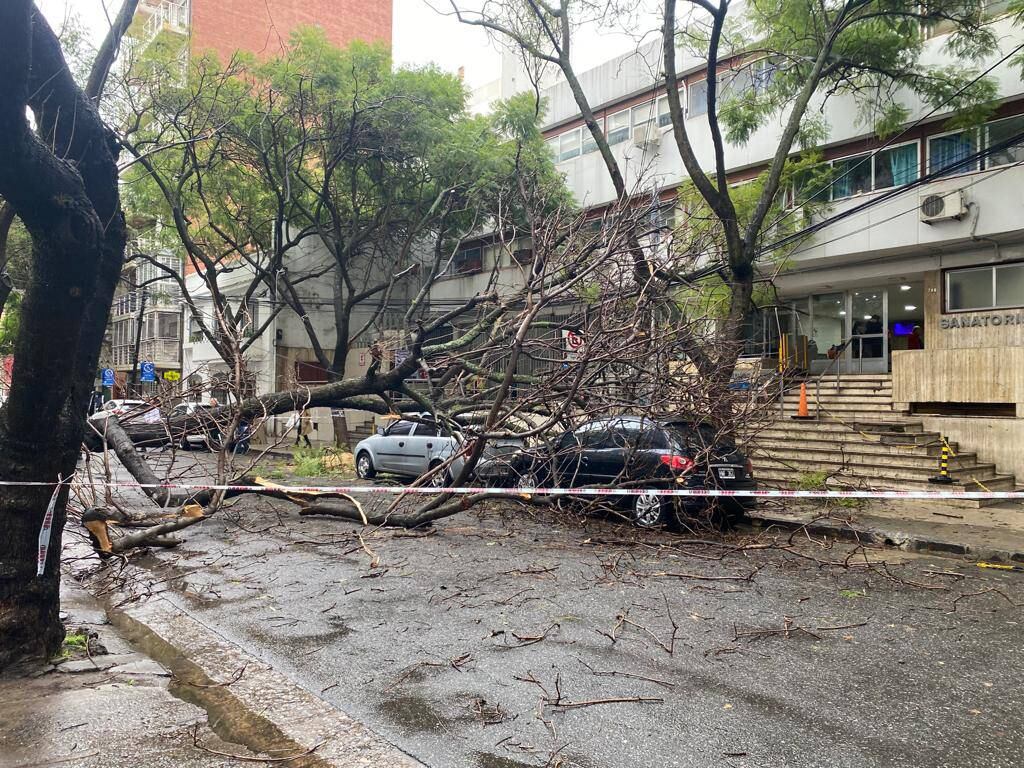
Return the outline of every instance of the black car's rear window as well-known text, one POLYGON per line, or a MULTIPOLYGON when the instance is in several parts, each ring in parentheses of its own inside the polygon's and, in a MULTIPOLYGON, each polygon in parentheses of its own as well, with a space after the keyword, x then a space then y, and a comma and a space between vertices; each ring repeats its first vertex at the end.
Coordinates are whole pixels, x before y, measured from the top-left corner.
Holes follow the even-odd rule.
POLYGON ((721 433, 711 425, 701 423, 681 422, 673 422, 666 427, 695 453, 706 452, 710 451, 716 454, 735 451, 735 443, 731 437, 721 433))

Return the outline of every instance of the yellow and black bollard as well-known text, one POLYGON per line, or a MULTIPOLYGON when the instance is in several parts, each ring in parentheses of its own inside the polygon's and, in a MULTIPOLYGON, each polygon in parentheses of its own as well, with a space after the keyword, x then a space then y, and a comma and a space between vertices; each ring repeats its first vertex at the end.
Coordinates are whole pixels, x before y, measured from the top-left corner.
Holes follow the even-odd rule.
POLYGON ((948 465, 950 452, 949 446, 946 439, 942 437, 942 444, 939 462, 939 475, 929 478, 929 483, 942 484, 949 484, 953 483, 953 479, 950 474, 948 465))

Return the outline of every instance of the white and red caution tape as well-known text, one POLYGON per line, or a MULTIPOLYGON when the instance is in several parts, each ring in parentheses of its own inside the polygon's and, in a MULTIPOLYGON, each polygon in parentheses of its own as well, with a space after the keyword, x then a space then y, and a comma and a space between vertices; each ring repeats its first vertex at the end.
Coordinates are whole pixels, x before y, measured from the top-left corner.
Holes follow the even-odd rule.
MULTIPOLYGON (((777 498, 854 498, 942 500, 947 499, 987 499, 1024 500, 1024 491, 885 490, 881 489, 839 490, 780 490, 776 489, 754 490, 669 488, 558 488, 553 487, 521 488, 506 488, 475 486, 438 488, 429 486, 416 487, 363 485, 319 486, 305 486, 171 483, 145 484, 130 482, 80 480, 79 485, 99 487, 192 491, 231 491, 261 493, 269 492, 405 495, 410 494, 431 495, 450 494, 463 495, 486 494, 497 496, 629 496, 702 497, 777 498)), ((0 481, 0 486, 54 486, 51 482, 0 481)))
POLYGON ((58 479, 45 512, 38 539, 37 568, 37 578, 44 575, 46 563, 52 532, 52 527, 56 504, 62 483, 62 477, 58 474, 58 479))

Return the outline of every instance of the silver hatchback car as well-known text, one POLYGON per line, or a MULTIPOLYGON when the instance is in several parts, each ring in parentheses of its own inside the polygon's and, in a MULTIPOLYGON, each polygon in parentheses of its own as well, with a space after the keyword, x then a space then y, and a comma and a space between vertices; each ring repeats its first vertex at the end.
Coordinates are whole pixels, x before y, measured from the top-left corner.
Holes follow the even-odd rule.
MULTIPOLYGON (((363 479, 371 479, 379 472, 395 474, 415 479, 459 452, 462 448, 463 438, 461 434, 449 430, 435 422, 429 413, 415 415, 418 421, 403 419, 394 422, 386 428, 380 428, 377 433, 359 442, 354 449, 357 476, 363 479)), ((445 487, 462 470, 463 460, 460 456, 443 472, 439 472, 431 478, 431 486, 445 487)))

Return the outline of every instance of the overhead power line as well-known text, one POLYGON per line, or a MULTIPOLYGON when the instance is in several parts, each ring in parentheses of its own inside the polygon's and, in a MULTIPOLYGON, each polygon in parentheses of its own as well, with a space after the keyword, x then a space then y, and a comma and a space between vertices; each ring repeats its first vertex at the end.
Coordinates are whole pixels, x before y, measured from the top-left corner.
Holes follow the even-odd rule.
MULTIPOLYGON (((812 199, 818 195, 829 190, 835 183, 845 178, 866 163, 872 162, 875 156, 889 147, 954 100, 1018 52, 1024 50, 1024 43, 1021 43, 998 60, 939 104, 913 122, 907 125, 898 133, 889 138, 881 145, 866 155, 858 162, 847 169, 844 173, 810 195, 807 199, 812 199)), ((794 213, 794 209, 784 213, 767 227, 769 229, 778 225, 794 213)))
MULTIPOLYGON (((757 253, 760 257, 841 221, 938 179, 944 178, 959 169, 976 163, 983 158, 1024 142, 1024 132, 1021 132, 965 157, 958 161, 937 171, 929 173, 906 185, 892 189, 834 216, 825 219, 762 247, 757 253)), ((1021 163, 1013 163, 1000 170, 1007 170, 1021 163)), ((980 179, 965 186, 969 187, 985 179, 980 179)), ((875 226, 878 222, 865 227, 875 226)))

